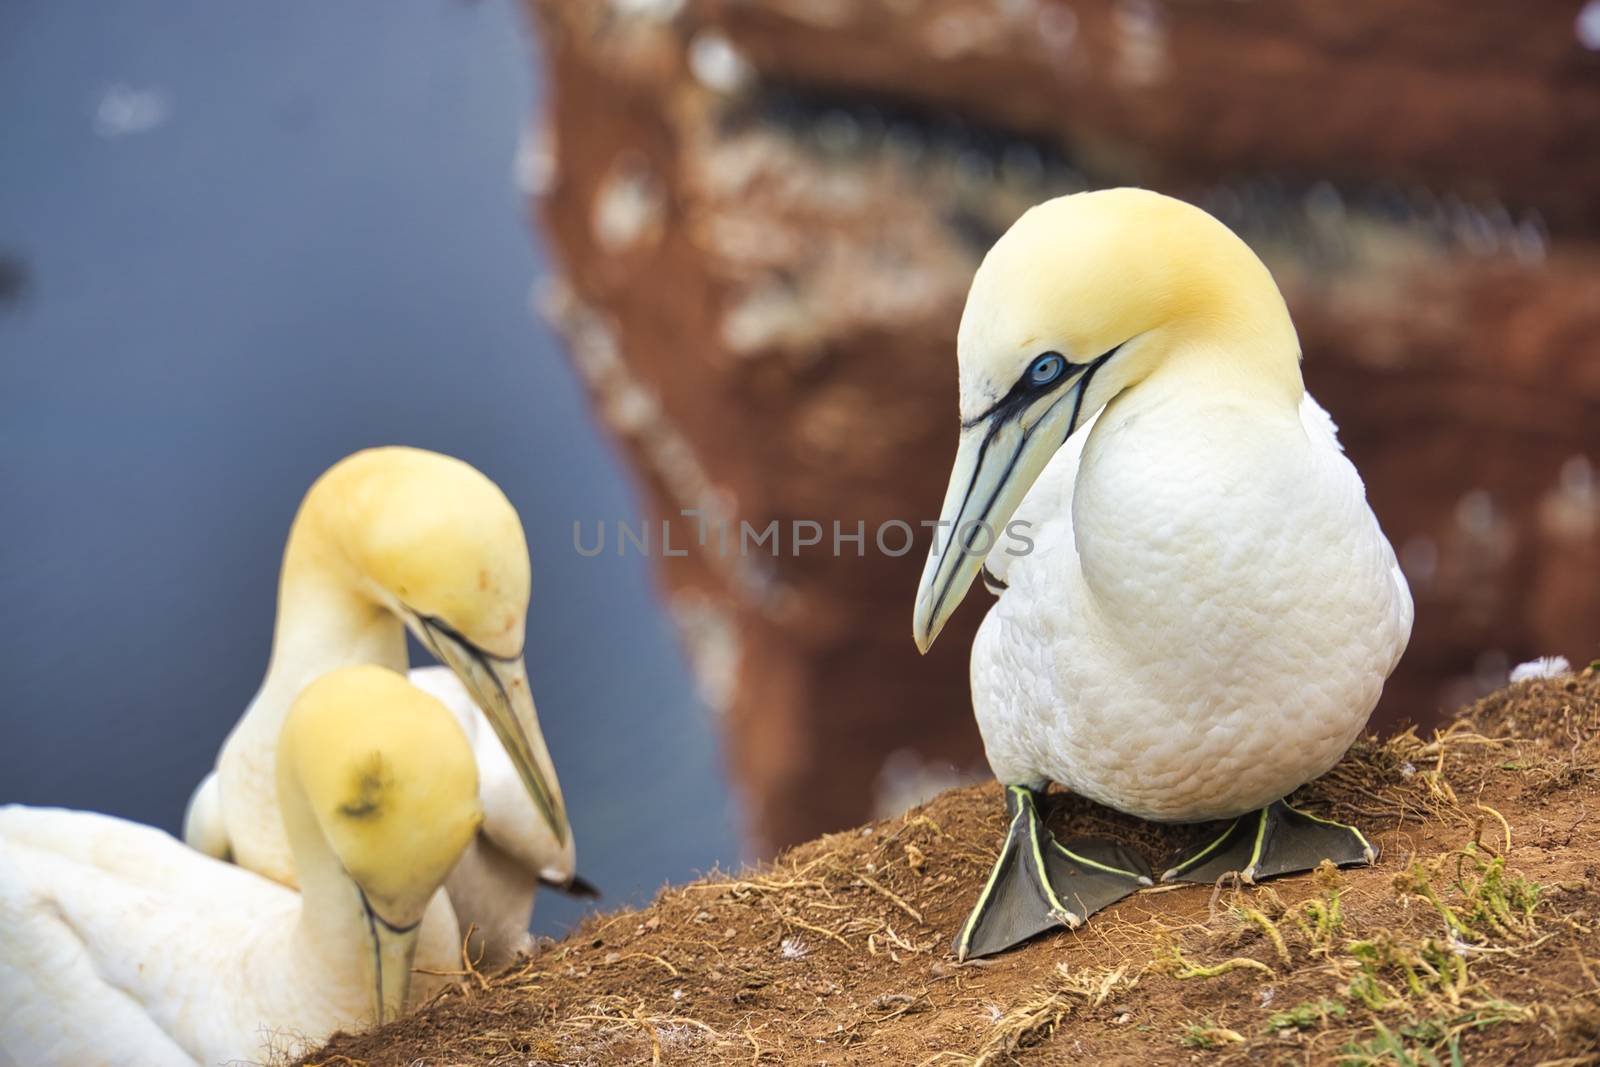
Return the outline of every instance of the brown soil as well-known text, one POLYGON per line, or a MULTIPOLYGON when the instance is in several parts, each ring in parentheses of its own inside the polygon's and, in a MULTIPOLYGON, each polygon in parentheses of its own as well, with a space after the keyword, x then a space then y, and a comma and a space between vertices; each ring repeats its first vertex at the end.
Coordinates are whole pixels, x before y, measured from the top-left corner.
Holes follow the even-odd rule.
MULTIPOLYGON (((853 1064, 1146 1063, 1543 1064, 1549 1067, 1600 1063, 1600 818, 1600 669, 1515 685, 1472 706, 1439 735, 1360 742, 1336 769, 1297 796, 1308 809, 1360 824, 1383 848, 1376 867, 1279 879, 1264 887, 1154 888, 1100 914, 1079 932, 1050 934, 996 959, 958 967, 947 949, 1003 837, 1002 804, 994 784, 952 791, 903 816, 801 845, 761 869, 666 889, 648 909, 599 915, 525 964, 489 978, 474 972, 423 1012, 372 1033, 340 1036, 304 1064, 853 1064)), ((1195 835, 1192 828, 1156 828, 1064 795, 1051 818, 1057 829, 1119 836, 1159 861, 1195 835)))

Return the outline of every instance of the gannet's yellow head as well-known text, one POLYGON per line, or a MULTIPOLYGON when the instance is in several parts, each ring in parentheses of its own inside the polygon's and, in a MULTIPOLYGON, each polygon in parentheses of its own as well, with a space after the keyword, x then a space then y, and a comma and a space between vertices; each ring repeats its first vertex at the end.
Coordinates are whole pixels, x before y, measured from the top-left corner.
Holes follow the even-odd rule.
POLYGON ((508 659, 521 654, 530 589, 529 555, 519 516, 502 491, 474 467, 451 457, 415 448, 389 447, 364 450, 342 460, 321 476, 308 493, 296 525, 315 524, 325 541, 387 607, 398 606, 421 618, 438 620, 458 635, 490 654, 508 659))
POLYGON ((361 451, 335 464, 313 486, 302 505, 290 541, 290 556, 308 561, 401 618, 421 642, 459 676, 496 731, 555 840, 567 853, 545 876, 559 883, 573 876, 570 831, 558 781, 542 735, 528 681, 523 650, 530 586, 529 555, 520 519, 504 493, 482 473, 458 459, 414 448, 388 447, 361 451))
POLYGON ((1281 295, 1265 266, 1243 241, 1206 212, 1181 201, 1140 189, 1110 189, 1057 198, 1028 210, 987 253, 972 283, 958 333, 961 439, 933 548, 924 570, 914 611, 913 636, 925 652, 963 598, 987 552, 1059 445, 1111 400, 1171 366, 1200 360, 1213 380, 1227 380, 1273 401, 1297 404, 1302 389, 1296 336, 1281 295))
POLYGON ((354 886, 372 951, 368 956, 375 1019, 394 1018, 404 1005, 419 926, 428 903, 474 837, 482 820, 476 763, 469 742, 446 708, 393 671, 374 665, 358 665, 331 671, 302 690, 289 710, 280 737, 277 763, 280 792, 296 791, 304 806, 285 804, 310 813, 323 839, 354 886))

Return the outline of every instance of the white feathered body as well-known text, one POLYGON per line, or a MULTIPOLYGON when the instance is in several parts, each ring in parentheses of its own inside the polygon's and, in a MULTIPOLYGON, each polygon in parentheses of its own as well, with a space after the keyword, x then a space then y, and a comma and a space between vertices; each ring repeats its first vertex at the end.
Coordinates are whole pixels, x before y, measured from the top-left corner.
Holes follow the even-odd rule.
MULTIPOLYGON (((539 885, 539 870, 510 852, 521 844, 525 854, 550 837, 540 824, 540 817, 504 747, 458 677, 446 667, 412 668, 409 681, 447 706, 471 743, 477 760, 484 823, 445 883, 464 937, 469 929, 475 931, 469 950, 479 966, 491 970, 510 962, 518 952, 531 952, 533 947, 529 926, 539 885)), ((551 846, 546 846, 552 859, 561 854, 551 846)))
POLYGON ((1196 822, 1239 815, 1275 800, 1330 769, 1360 733, 1409 638, 1413 604, 1391 548, 1366 502, 1363 483, 1337 443, 1332 420, 1307 394, 1296 411, 1264 411, 1217 393, 1155 389, 1155 381, 1112 403, 1060 449, 1017 512, 1035 545, 1030 553, 1004 538, 989 558, 988 568, 1007 585, 980 628, 972 653, 972 699, 991 765, 1001 782, 1039 786, 1051 779, 1097 801, 1145 819, 1196 822))
MULTIPOLYGON (((98 814, 13 806, 0 809, 0 1061, 32 1067, 206 1067, 234 1061, 269 1062, 275 1054, 371 1021, 370 993, 357 961, 314 941, 300 924, 301 894, 238 867, 204 857, 160 831, 98 814)), ((437 970, 459 969, 454 918, 442 893, 435 896, 422 925, 415 967, 437 970)), ((413 981, 413 1004, 438 983, 413 981)))

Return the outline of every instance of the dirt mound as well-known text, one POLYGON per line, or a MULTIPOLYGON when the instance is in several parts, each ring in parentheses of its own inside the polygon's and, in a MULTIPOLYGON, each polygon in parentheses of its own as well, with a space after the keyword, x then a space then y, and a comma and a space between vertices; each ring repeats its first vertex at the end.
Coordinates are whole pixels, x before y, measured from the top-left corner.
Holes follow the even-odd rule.
MULTIPOLYGON (((1600 1062, 1600 785, 1600 669, 1514 685, 1472 706, 1440 734, 1360 742, 1337 768, 1295 798, 1310 810, 1359 824, 1383 849, 1376 867, 1287 878, 1259 887, 1157 887, 1123 901, 1075 933, 1053 933, 993 960, 957 966, 948 948, 1004 836, 1002 801, 994 784, 953 791, 896 819, 800 845, 762 869, 666 889, 649 908, 599 916, 523 965, 491 977, 472 972, 428 1009, 376 1032, 340 1036, 305 1064, 898 1064, 1257 1062, 1423 1065, 1475 1063, 1578 1065, 1600 1062)), ((1050 818, 1056 828, 1123 838, 1158 862, 1197 835, 1193 828, 1156 828, 1064 795, 1050 818)))

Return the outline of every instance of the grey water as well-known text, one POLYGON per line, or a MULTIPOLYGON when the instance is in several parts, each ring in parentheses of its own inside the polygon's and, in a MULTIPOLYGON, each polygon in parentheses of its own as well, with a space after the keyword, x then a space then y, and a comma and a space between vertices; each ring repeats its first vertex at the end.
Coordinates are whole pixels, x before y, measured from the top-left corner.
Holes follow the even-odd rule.
MULTIPOLYGON (((528 292, 545 263, 511 176, 520 131, 539 107, 538 51, 509 0, 329 4, 307 0, 271 4, 9 0, 0 6, 0 612, 0 801, 99 810, 176 831, 187 796, 260 680, 268 655, 281 546, 298 499, 321 469, 362 446, 402 442, 461 456, 497 480, 524 516, 535 572, 527 651, 532 684, 574 823, 582 873, 606 892, 605 905, 642 901, 660 885, 739 858, 736 819, 712 721, 696 691, 642 558, 580 558, 572 547, 572 521, 636 519, 640 505, 549 330, 528 312, 528 292)), ((556 933, 574 921, 579 905, 544 894, 534 929, 556 933)))

